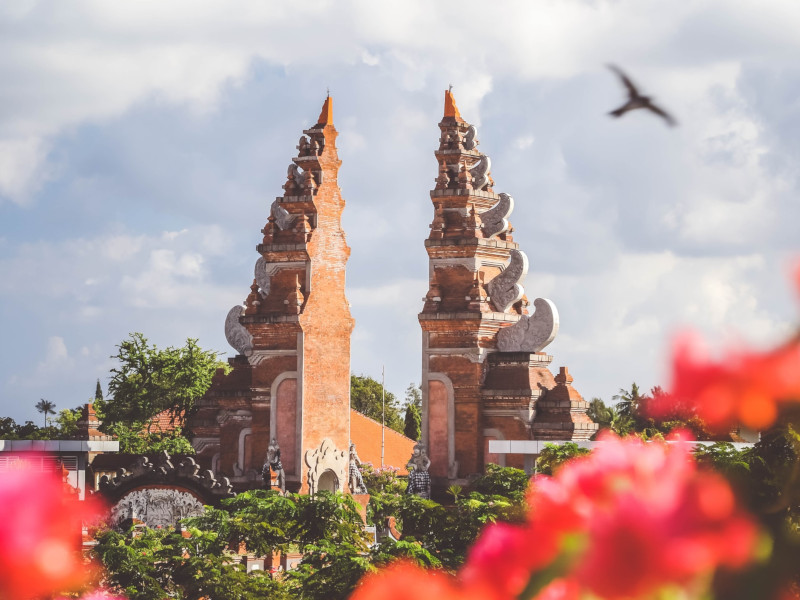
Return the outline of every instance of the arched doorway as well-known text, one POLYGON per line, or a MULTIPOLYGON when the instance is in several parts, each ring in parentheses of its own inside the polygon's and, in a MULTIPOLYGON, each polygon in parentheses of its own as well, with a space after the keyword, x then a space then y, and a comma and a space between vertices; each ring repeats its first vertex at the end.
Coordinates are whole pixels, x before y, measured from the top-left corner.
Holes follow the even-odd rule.
POLYGON ((337 477, 333 470, 327 469, 320 475, 317 486, 317 490, 321 491, 336 492, 339 490, 339 482, 337 477))

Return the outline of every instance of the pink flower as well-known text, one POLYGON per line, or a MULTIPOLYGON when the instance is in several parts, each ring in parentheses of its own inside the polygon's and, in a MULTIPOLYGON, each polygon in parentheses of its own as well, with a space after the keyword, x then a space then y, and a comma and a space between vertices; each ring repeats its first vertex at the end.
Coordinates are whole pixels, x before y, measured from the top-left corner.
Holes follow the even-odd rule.
POLYGON ((485 600, 485 597, 480 595, 479 590, 459 585, 453 577, 438 571, 426 570, 404 561, 399 561, 376 573, 370 574, 364 577, 349 600, 416 600, 429 598, 435 600, 485 600))
POLYGON ((0 481, 0 504, 3 514, 0 524, 0 597, 19 599, 43 596, 69 588, 79 587, 90 575, 90 570, 81 557, 81 525, 97 515, 95 502, 81 502, 72 494, 67 494, 60 479, 53 474, 22 468, 4 474, 0 481))
POLYGON ((796 339, 776 349, 765 353, 732 351, 722 360, 714 361, 709 358, 700 339, 687 333, 676 340, 673 356, 672 380, 670 397, 654 407, 654 415, 668 411, 673 403, 687 407, 687 412, 694 412, 712 428, 721 429, 740 423, 756 430, 768 427, 775 422, 780 404, 786 402, 800 402, 800 342, 796 339))
POLYGON ((551 523, 584 538, 584 549, 569 575, 590 591, 604 598, 626 598, 651 593, 668 584, 688 585, 698 576, 713 572, 719 566, 740 567, 751 559, 755 550, 757 529, 752 519, 739 508, 728 483, 717 474, 699 470, 690 456, 690 445, 646 444, 637 438, 621 439, 611 436, 592 454, 565 465, 556 477, 535 486, 532 493, 532 522, 551 523), (564 512, 563 519, 556 518, 559 510, 564 512))

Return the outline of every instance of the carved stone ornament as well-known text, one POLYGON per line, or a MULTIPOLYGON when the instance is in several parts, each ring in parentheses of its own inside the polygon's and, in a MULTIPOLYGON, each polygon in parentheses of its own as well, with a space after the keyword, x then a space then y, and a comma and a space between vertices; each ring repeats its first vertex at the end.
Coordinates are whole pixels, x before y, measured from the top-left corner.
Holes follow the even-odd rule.
POLYGON ((254 277, 259 287, 259 292, 263 298, 266 298, 270 290, 270 276, 267 271, 268 261, 262 256, 256 261, 254 269, 254 277))
POLYGON ((514 201, 512 197, 505 193, 499 193, 500 199, 498 203, 490 209, 481 214, 482 228, 484 235, 487 239, 508 231, 510 225, 507 219, 513 211, 514 207, 514 201))
POLYGON ((324 437, 319 448, 306 451, 304 459, 308 469, 307 481, 310 495, 325 488, 320 486, 320 480, 328 470, 338 479, 334 485, 334 491, 340 491, 347 478, 349 465, 348 454, 345 450, 338 450, 332 440, 324 437))
POLYGON ((201 514, 203 505, 217 505, 221 499, 234 496, 232 486, 227 476, 217 479, 210 470, 202 471, 193 457, 183 457, 178 461, 165 452, 156 455, 152 461, 146 456, 140 456, 127 468, 120 468, 114 477, 102 476, 99 483, 99 492, 112 508, 112 521, 118 524, 128 518, 137 518, 152 527, 174 525, 178 519, 201 514))
POLYGON ((144 488, 132 491, 127 494, 112 507, 109 520, 112 527, 118 527, 125 521, 129 519, 135 519, 144 523, 147 527, 154 528, 160 527, 164 528, 174 526, 180 519, 202 515, 204 511, 204 505, 193 495, 188 492, 175 489, 144 488))
POLYGON ((532 316, 523 315, 519 321, 513 325, 500 330, 497 335, 497 347, 502 352, 539 352, 554 340, 558 332, 559 326, 559 317, 555 304, 548 299, 538 298, 534 302, 535 312, 532 316))
POLYGON ((503 271, 488 283, 487 288, 492 303, 497 311, 505 312, 524 295, 524 289, 521 284, 524 280, 528 270, 528 259, 524 252, 517 250, 511 250, 509 263, 503 271))
POLYGON ((284 208, 279 203, 278 198, 271 204, 271 214, 275 219, 276 225, 282 230, 286 230, 291 228, 295 218, 284 208))
POLYGON ((469 150, 474 150, 478 143, 477 138, 476 140, 477 132, 475 125, 470 125, 465 134, 463 144, 464 149, 469 150))
POLYGON ((240 305, 236 305, 231 308, 226 317, 225 324, 225 337, 229 344, 239 353, 246 356, 250 356, 253 350, 252 345, 253 337, 250 333, 239 321, 239 317, 243 314, 244 308, 240 305))
POLYGON ((491 159, 486 155, 482 154, 477 164, 470 169, 470 172, 473 178, 472 187, 475 190, 483 190, 489 185, 490 181, 489 175, 491 168, 491 159))
POLYGON ((249 423, 252 421, 252 411, 245 409, 227 409, 223 408, 218 411, 216 418, 217 423, 221 426, 225 426, 228 422, 249 423))

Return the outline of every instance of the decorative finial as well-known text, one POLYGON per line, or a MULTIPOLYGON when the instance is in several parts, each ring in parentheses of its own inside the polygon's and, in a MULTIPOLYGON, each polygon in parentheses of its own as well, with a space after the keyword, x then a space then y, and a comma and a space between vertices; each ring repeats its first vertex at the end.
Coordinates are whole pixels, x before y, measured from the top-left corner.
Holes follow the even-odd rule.
POLYGON ((452 94, 453 85, 451 84, 449 84, 449 90, 452 94))

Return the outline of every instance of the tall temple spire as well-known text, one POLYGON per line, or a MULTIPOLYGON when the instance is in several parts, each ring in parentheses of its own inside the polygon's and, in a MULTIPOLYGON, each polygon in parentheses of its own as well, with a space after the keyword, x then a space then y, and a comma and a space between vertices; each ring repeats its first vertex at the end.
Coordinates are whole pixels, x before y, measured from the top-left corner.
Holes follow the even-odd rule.
POLYGON ((329 93, 328 94, 322 108, 318 121, 317 125, 333 125, 332 106, 332 98, 329 93))
POLYGON ((238 354, 229 361, 233 369, 229 374, 219 373, 192 424, 198 454, 212 459, 215 470, 231 477, 237 490, 260 484, 259 473, 271 440, 279 444, 287 489, 304 493, 320 490, 347 491, 347 452, 350 441, 350 339, 354 324, 345 294, 345 270, 350 251, 340 221, 345 204, 336 179, 341 164, 335 143, 338 134, 332 121, 332 97, 326 96, 318 122, 303 132, 296 145, 297 154, 290 159, 281 192, 268 207, 268 214, 253 271, 254 280, 244 308, 238 304, 230 310, 225 322, 226 337, 238 354))
MULTIPOLYGON (((422 438, 431 462, 429 472, 435 489, 443 490, 450 484, 463 482, 482 472, 485 464, 499 459, 488 453, 488 440, 550 439, 587 440, 598 428, 586 415, 587 404, 571 386, 561 385, 547 368, 553 358, 541 350, 553 341, 558 329, 558 314, 554 304, 545 298, 535 298, 533 313, 523 285, 529 268, 528 258, 511 235, 510 215, 515 204, 511 194, 495 192, 490 157, 480 150, 476 127, 462 119, 451 89, 445 90, 443 118, 439 124, 440 131, 435 188, 429 192, 435 213, 425 245, 429 258, 429 287, 419 319, 422 332, 422 438)), ((510 466, 524 467, 521 457, 508 456, 510 466)))
POLYGON ((445 89, 444 111, 444 119, 452 118, 459 122, 464 122, 456 105, 454 97, 450 89, 446 90, 445 89))

